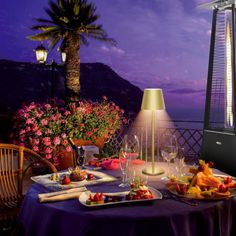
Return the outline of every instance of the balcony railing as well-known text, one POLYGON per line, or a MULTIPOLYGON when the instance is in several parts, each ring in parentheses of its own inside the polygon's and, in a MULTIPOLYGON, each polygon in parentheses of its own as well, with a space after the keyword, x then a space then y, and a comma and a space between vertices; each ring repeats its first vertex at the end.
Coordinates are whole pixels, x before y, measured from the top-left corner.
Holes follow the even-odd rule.
MULTIPOLYGON (((193 121, 177 120, 173 120, 174 126, 170 127, 162 127, 160 124, 159 133, 160 136, 164 134, 164 133, 169 134, 174 134, 176 137, 180 148, 183 148, 183 153, 187 162, 192 163, 196 162, 199 159, 200 155, 202 141, 203 135, 203 122, 201 121, 193 121)), ((119 133, 116 133, 109 141, 109 142, 108 146, 113 147, 111 148, 117 152, 118 152, 121 147, 122 143, 122 138, 123 136, 132 124, 132 120, 131 122, 130 120, 129 125, 126 129, 119 133)))

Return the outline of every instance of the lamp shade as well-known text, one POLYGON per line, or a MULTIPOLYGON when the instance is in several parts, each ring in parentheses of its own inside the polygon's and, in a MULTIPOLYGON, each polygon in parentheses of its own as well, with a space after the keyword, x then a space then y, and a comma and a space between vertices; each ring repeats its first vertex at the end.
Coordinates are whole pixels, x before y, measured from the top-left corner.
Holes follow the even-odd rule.
POLYGON ((48 52, 45 47, 41 44, 42 45, 40 45, 35 49, 36 57, 37 61, 41 63, 45 63, 45 60, 46 62, 48 52))
POLYGON ((162 89, 154 88, 148 88, 144 90, 144 91, 141 108, 143 110, 164 110, 165 108, 164 98, 163 96, 162 89))

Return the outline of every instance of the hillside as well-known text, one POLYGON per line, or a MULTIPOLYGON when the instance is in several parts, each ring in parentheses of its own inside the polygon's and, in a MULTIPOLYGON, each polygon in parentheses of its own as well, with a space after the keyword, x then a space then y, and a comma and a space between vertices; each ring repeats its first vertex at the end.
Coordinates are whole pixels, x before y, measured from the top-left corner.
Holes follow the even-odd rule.
MULTIPOLYGON (((0 60, 0 79, 1 83, 0 90, 0 127, 1 135, 0 139, 4 140, 8 132, 10 125, 10 119, 15 110, 19 108, 23 102, 46 102, 50 98, 51 84, 51 68, 48 66, 32 63, 11 61, 5 60, 0 60)), ((126 80, 122 78, 109 67, 101 63, 81 63, 81 92, 82 98, 96 100, 101 99, 104 95, 124 109, 127 116, 134 116, 140 109, 142 94, 141 90, 126 80)), ((64 83, 64 71, 63 66, 57 66, 54 74, 55 78, 55 91, 56 97, 63 99, 65 94, 64 83)))

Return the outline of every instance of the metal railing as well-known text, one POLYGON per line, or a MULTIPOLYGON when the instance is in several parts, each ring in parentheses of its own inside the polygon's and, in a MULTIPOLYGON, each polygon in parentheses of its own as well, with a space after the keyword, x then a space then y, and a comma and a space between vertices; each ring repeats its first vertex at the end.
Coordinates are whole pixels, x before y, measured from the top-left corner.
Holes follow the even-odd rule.
MULTIPOLYGON (((180 148, 184 148, 182 150, 187 162, 193 163, 197 161, 199 159, 200 155, 202 141, 203 135, 203 122, 201 121, 192 121, 176 120, 171 121, 174 123, 174 127, 163 127, 160 125, 159 131, 159 135, 168 134, 172 134, 176 136, 177 141, 180 148), (188 128, 185 127, 187 126, 188 128)), ((117 132, 109 141, 104 147, 109 149, 109 146, 113 151, 114 152, 118 152, 121 147, 122 143, 122 139, 124 134, 127 133, 133 122, 129 120, 129 125, 121 132, 117 132)))

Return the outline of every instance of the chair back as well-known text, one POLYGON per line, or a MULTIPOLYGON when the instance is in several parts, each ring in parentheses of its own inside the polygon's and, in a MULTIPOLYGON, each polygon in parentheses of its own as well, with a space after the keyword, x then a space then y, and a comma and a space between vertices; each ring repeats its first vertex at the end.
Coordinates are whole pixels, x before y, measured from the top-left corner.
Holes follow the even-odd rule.
POLYGON ((24 147, 8 144, 0 144, 0 206, 4 206, 7 207, 12 208, 17 206, 22 197, 22 178, 24 151, 24 147))
POLYGON ((23 195, 23 181, 24 173, 31 167, 33 163, 37 162, 41 162, 49 168, 50 172, 57 172, 57 171, 53 164, 52 164, 33 151, 25 147, 12 144, 6 144, 0 143, 0 209, 2 208, 6 209, 7 208, 13 208, 19 205, 22 199, 23 195), (24 160, 29 157, 31 159, 30 163, 25 169, 24 160))

